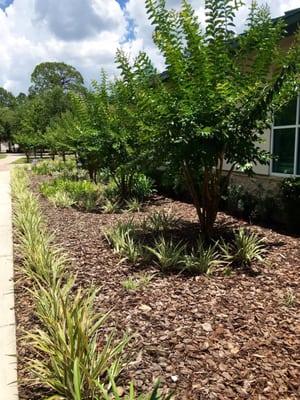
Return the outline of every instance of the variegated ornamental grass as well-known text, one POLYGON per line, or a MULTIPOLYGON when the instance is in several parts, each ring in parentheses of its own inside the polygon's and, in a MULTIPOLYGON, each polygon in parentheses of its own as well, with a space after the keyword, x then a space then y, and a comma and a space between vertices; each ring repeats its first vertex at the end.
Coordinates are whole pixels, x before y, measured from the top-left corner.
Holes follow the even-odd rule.
MULTIPOLYGON (((105 324, 109 314, 102 314, 94 312, 94 303, 98 291, 94 289, 85 290, 75 288, 75 281, 67 267, 69 262, 63 253, 53 242, 53 237, 47 233, 37 200, 30 191, 28 177, 24 170, 16 169, 13 174, 14 222, 18 237, 19 249, 23 259, 22 269, 26 276, 31 281, 30 292, 35 302, 35 312, 39 322, 39 328, 28 332, 25 337, 27 344, 35 350, 36 355, 34 359, 29 360, 28 366, 34 377, 34 384, 45 386, 53 393, 51 399, 86 400, 117 399, 117 387, 115 381, 126 362, 126 354, 124 350, 130 338, 125 334, 122 339, 116 339, 113 332, 105 336, 105 324)), ((141 399, 162 399, 171 397, 161 397, 156 386, 151 394, 138 396, 135 391, 133 384, 130 384, 129 394, 121 397, 128 400, 141 399)))

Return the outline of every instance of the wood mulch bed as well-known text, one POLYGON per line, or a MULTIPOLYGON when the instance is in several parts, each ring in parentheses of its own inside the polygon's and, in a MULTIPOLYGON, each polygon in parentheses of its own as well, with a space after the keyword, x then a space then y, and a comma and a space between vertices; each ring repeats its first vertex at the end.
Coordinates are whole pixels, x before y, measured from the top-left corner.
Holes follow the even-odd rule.
MULTIPOLYGON (((180 400, 221 399, 300 399, 300 239, 280 234, 274 231, 256 226, 250 228, 264 236, 267 244, 266 265, 256 266, 257 274, 250 275, 240 271, 229 276, 219 275, 209 277, 203 276, 163 275, 158 272, 143 290, 129 292, 120 283, 129 277, 158 271, 152 266, 145 266, 141 269, 120 261, 109 247, 103 236, 104 229, 129 216, 124 214, 105 215, 81 212, 76 209, 57 209, 40 197, 41 207, 50 230, 55 232, 56 240, 71 257, 73 270, 77 277, 77 283, 84 287, 95 286, 101 288, 96 305, 97 309, 104 312, 112 309, 108 329, 116 328, 119 334, 127 331, 134 336, 129 347, 133 359, 122 374, 121 383, 133 378, 140 390, 148 390, 159 377, 163 386, 175 391, 175 398, 180 400), (296 297, 287 305, 289 294, 296 297)), ((26 376, 24 369, 26 355, 30 355, 30 349, 24 347, 20 338, 22 330, 32 328, 35 324, 32 305, 20 273, 16 271, 16 303, 19 367, 19 378, 26 376)), ((155 210, 170 209, 188 225, 197 222, 195 211, 191 205, 158 197, 140 213, 129 214, 139 220, 155 210)), ((43 398, 43 388, 36 389, 20 384, 20 399, 34 400, 43 398)), ((234 227, 247 224, 221 213, 217 221, 220 226, 234 227)), ((35 186, 39 178, 34 178, 35 186)))

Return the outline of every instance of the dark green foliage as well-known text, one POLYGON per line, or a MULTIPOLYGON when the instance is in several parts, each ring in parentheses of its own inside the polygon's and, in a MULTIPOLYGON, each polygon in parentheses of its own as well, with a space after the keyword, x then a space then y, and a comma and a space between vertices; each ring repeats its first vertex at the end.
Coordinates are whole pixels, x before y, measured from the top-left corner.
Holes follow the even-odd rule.
MULTIPOLYGON (((269 117, 274 109, 290 99, 297 89, 300 53, 299 48, 299 34, 288 54, 278 46, 284 34, 284 26, 281 20, 274 24, 268 10, 264 7, 259 8, 253 3, 244 35, 238 36, 234 34, 234 17, 242 2, 222 1, 206 1, 206 28, 202 29, 188 1, 182 1, 182 9, 178 12, 166 10, 165 1, 157 0, 147 0, 146 5, 149 17, 154 27, 154 42, 165 58, 167 84, 154 77, 149 88, 141 86, 136 89, 136 83, 144 76, 141 72, 123 63, 120 67, 132 87, 143 112, 143 126, 147 145, 151 144, 148 157, 159 165, 167 164, 176 176, 183 176, 196 208, 203 231, 210 235, 220 204, 223 174, 227 174, 228 181, 234 167, 250 173, 254 163, 268 163, 269 155, 258 144, 265 129, 271 122, 269 117), (225 160, 233 166, 229 172, 224 171, 225 160), (202 173, 203 179, 198 181, 199 173, 202 173)), ((148 64, 142 65, 142 71, 149 70, 148 64)))
POLYGON ((69 91, 82 91, 83 87, 84 81, 81 75, 73 66, 66 64, 62 62, 44 62, 36 66, 31 76, 32 85, 29 90, 30 94, 41 94, 39 93, 59 88, 61 88, 64 92, 69 91))
POLYGON ((14 106, 16 102, 16 100, 12 93, 1 87, 0 88, 0 108, 5 107, 10 108, 14 106))
POLYGON ((300 178, 289 178, 283 180, 280 189, 281 194, 282 198, 282 203, 286 218, 289 229, 296 233, 300 233, 300 178))
POLYGON ((232 214, 246 219, 252 222, 275 222, 276 216, 281 210, 281 203, 280 196, 270 190, 266 190, 261 184, 255 185, 254 184, 252 190, 247 189, 242 185, 232 184, 228 187, 226 192, 222 196, 222 205, 225 210, 232 214))

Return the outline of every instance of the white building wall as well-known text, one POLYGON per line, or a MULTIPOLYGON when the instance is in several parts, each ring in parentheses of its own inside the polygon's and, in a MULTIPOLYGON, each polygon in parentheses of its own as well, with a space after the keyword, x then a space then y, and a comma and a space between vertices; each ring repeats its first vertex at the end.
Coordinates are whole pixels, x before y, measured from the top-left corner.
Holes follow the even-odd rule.
MULTIPOLYGON (((271 131, 270 129, 266 129, 262 138, 263 142, 259 143, 259 147, 264 150, 269 152, 270 150, 271 152, 271 131)), ((253 163, 253 169, 254 173, 261 175, 267 176, 270 175, 270 166, 268 165, 263 165, 259 164, 255 165, 253 163)), ((227 163, 225 163, 224 168, 224 170, 229 170, 231 166, 227 163)))

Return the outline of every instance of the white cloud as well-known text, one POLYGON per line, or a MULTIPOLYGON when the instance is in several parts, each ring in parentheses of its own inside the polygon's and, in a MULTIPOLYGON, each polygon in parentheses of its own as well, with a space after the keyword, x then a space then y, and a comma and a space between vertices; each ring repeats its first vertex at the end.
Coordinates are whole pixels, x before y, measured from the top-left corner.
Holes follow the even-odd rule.
MULTIPOLYGON (((126 52, 135 54, 140 50, 146 50, 158 67, 163 68, 163 61, 152 41, 152 28, 147 18, 143 0, 128 0, 125 11, 123 11, 116 0, 16 0, 4 11, 0 11, 0 52, 1 56, 0 71, 0 85, 16 93, 20 91, 26 91, 29 85, 30 75, 35 65, 43 61, 62 61, 74 65, 84 76, 87 83, 99 76, 100 69, 104 67, 110 74, 115 73, 114 59, 117 48, 122 44, 126 52), (134 23, 135 39, 123 44, 129 17, 134 23)), ((299 7, 299 0, 269 0, 272 16, 278 16, 291 9, 299 7)), ((202 22, 204 21, 204 0, 190 0, 202 22)), ((245 23, 247 12, 244 8, 239 14, 237 22, 240 30, 245 23)), ((167 0, 168 6, 177 8, 180 4, 180 0, 167 0)))
POLYGON ((0 10, 0 52, 1 56, 0 73, 0 85, 16 93, 20 91, 26 91, 29 85, 30 75, 36 64, 45 61, 62 61, 74 65, 84 76, 87 83, 92 79, 98 78, 102 67, 111 73, 115 71, 114 61, 115 53, 126 33, 127 21, 117 1, 113 0, 64 0, 60 2, 51 0, 15 0, 13 4, 7 8, 5 12, 0 10))

